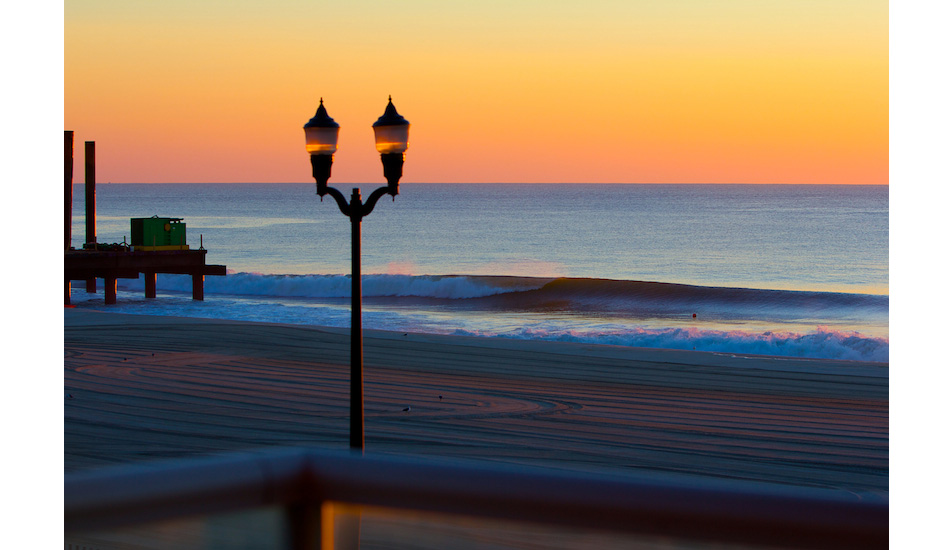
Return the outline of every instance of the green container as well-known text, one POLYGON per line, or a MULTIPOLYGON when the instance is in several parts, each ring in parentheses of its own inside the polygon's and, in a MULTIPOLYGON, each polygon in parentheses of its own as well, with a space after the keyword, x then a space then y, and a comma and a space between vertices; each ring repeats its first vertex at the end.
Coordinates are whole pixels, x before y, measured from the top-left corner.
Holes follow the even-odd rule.
POLYGON ((182 218, 163 218, 155 216, 149 218, 131 218, 131 246, 145 249, 154 248, 163 248, 186 249, 186 224, 182 222, 182 218))

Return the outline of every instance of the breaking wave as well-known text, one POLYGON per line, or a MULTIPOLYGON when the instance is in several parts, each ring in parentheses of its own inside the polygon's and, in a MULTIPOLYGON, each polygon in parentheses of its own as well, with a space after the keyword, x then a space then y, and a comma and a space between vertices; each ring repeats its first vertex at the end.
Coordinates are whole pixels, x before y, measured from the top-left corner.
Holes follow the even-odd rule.
MULTIPOLYGON (((364 302, 378 307, 375 311, 364 312, 367 328, 429 332, 525 339, 569 341, 629 346, 753 354, 888 362, 889 344, 886 333, 890 297, 883 295, 713 287, 669 283, 577 278, 548 278, 495 276, 371 274, 361 277, 364 302), (856 327, 885 327, 875 337, 852 330, 856 327), (438 315, 431 316, 432 307, 438 308, 438 315), (399 306, 382 312, 389 305, 399 306)), ((204 294, 221 296, 219 311, 210 314, 243 319, 249 310, 271 312, 255 319, 308 324, 337 326, 348 321, 336 311, 346 307, 352 286, 349 275, 275 275, 233 272, 224 277, 206 277, 204 294), (264 305, 259 300, 278 300, 280 305, 264 305)), ((159 290, 191 293, 190 276, 161 275, 158 280, 159 290)), ((141 291, 144 280, 119 281, 122 290, 141 291)))

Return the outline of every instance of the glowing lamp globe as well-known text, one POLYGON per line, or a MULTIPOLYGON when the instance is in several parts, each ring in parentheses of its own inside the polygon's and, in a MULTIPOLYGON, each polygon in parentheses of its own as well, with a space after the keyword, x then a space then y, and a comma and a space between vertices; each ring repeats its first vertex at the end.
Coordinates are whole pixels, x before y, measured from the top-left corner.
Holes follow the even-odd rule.
POLYGON ((372 125, 375 133, 376 147, 379 153, 384 154, 402 154, 407 150, 408 144, 409 122, 399 114, 393 104, 390 96, 388 104, 383 115, 372 125))
POLYGON ((315 115, 304 126, 307 152, 312 155, 333 155, 337 150, 337 146, 339 131, 339 124, 334 121, 328 114, 324 106, 321 97, 320 104, 315 115))
POLYGON ((317 188, 317 192, 322 198, 327 192, 327 186, 331 173, 333 155, 337 150, 337 146, 339 131, 339 125, 328 115, 321 97, 320 104, 315 115, 304 126, 307 151, 310 155, 313 173, 317 188))

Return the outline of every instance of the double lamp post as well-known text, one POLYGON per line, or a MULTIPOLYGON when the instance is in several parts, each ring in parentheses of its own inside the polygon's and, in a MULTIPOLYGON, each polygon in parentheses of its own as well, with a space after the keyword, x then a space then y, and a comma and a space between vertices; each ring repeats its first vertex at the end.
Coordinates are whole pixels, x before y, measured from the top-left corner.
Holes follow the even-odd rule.
POLYGON ((331 174, 333 156, 337 149, 339 126, 327 113, 322 98, 315 115, 304 126, 307 150, 310 155, 317 193, 322 198, 328 194, 335 199, 342 213, 351 219, 352 233, 352 290, 350 410, 350 448, 362 451, 364 446, 363 391, 363 358, 361 304, 361 219, 370 214, 381 197, 385 195, 397 196, 408 141, 409 122, 397 113, 390 97, 384 113, 373 125, 377 150, 380 154, 387 185, 374 190, 365 203, 361 200, 359 188, 354 188, 349 203, 343 193, 327 184, 331 174))

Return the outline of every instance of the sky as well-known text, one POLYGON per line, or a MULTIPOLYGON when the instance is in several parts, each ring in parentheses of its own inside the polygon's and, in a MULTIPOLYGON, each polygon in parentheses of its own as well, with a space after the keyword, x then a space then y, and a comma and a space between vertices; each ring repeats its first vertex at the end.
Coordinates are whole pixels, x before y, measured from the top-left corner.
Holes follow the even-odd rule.
POLYGON ((66 0, 64 4, 64 130, 75 131, 77 163, 82 161, 83 141, 96 141, 98 182, 310 182, 302 128, 321 100, 341 128, 331 183, 382 182, 382 169, 373 144, 372 123, 383 113, 388 97, 412 126, 402 182, 806 183, 889 184, 888 2, 879 0, 728 0, 446 1, 181 0, 66 0))
MULTIPOLYGON (((39 266, 50 262, 47 250, 62 242, 58 223, 44 223, 59 192, 61 130, 75 130, 79 163, 84 140, 97 141, 99 182, 311 182, 302 129, 323 96, 331 114, 343 127, 332 182, 382 182, 369 125, 383 112, 388 94, 413 126, 403 182, 699 182, 890 183, 891 360, 899 367, 892 374, 892 538, 920 548, 943 536, 939 496, 948 492, 941 438, 932 437, 933 420, 945 418, 946 369, 938 369, 946 335, 942 313, 947 310, 945 255, 933 253, 943 236, 950 193, 946 180, 950 86, 945 72, 950 7, 936 1, 748 0, 446 2, 184 1, 37 0, 4 6, 5 123, 0 142, 6 164, 5 199, 20 237, 15 240, 39 266)), ((8 386, 28 389, 4 403, 4 416, 37 418, 50 428, 51 452, 10 454, 10 469, 33 472, 12 482, 26 512, 62 498, 62 482, 44 473, 61 468, 61 423, 58 369, 11 369, 8 386), (37 491, 36 478, 50 485, 37 491)), ((58 365, 58 292, 29 292, 28 288, 58 289, 58 268, 36 273, 7 269, 0 276, 11 294, 7 309, 17 315, 3 340, 17 365, 58 365)), ((62 538, 34 513, 17 516, 32 544, 44 534, 55 544, 62 538)), ((13 447, 37 448, 34 422, 13 422, 7 433, 13 447)))

